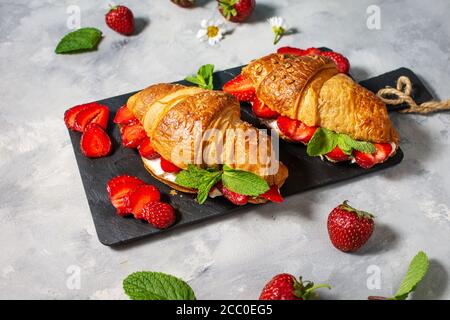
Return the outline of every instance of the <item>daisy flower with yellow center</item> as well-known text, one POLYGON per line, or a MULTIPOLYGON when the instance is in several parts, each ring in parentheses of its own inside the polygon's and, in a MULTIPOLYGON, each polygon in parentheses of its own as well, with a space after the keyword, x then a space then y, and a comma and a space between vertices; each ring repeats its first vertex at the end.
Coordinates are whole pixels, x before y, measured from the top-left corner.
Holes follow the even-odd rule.
POLYGON ((197 34, 197 38, 201 41, 206 41, 212 46, 216 44, 222 40, 225 32, 225 28, 223 22, 219 20, 207 19, 201 21, 201 28, 197 34))
POLYGON ((285 21, 282 17, 272 17, 268 19, 268 21, 272 28, 273 33, 275 34, 274 43, 275 44, 279 43, 278 42, 288 29, 288 26, 285 21))

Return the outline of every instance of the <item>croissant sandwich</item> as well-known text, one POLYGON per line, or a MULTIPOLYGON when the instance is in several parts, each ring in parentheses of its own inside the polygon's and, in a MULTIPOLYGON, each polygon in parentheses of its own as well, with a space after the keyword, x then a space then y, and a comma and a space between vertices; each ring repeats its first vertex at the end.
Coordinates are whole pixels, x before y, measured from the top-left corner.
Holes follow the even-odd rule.
POLYGON ((263 124, 277 131, 282 138, 307 145, 307 153, 311 156, 324 157, 332 162, 349 161, 355 162, 364 168, 369 168, 388 159, 395 154, 398 147, 399 137, 389 118, 386 106, 376 95, 356 83, 347 75, 339 72, 334 62, 327 57, 319 55, 302 56, 278 53, 269 55, 253 61, 243 69, 241 74, 224 86, 224 91, 233 94, 241 101, 251 102, 253 111, 263 124))
POLYGON ((277 160, 275 151, 272 145, 271 137, 240 119, 240 105, 234 96, 223 92, 206 90, 196 87, 190 87, 174 84, 155 84, 141 91, 129 98, 125 107, 137 119, 137 123, 149 138, 150 144, 145 152, 140 152, 145 167, 152 176, 176 190, 197 195, 197 200, 202 204, 208 196, 214 197, 220 195, 239 205, 249 203, 262 203, 268 200, 278 202, 282 200, 279 190, 288 176, 288 169, 277 160))

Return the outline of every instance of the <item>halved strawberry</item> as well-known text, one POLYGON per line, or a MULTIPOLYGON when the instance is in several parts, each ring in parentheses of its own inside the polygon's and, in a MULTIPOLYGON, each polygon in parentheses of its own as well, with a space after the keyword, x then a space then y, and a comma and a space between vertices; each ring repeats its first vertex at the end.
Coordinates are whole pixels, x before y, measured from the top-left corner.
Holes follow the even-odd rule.
POLYGON ((170 173, 177 173, 182 170, 181 169, 169 161, 161 157, 160 162, 161 167, 165 172, 170 173))
POLYGON ((238 75, 238 76, 231 80, 226 83, 223 88, 224 92, 234 95, 239 101, 246 101, 251 102, 254 98, 256 93, 255 88, 251 80, 247 78, 242 75, 238 75))
POLYGON ((341 54, 336 52, 322 52, 321 55, 330 58, 335 63, 338 70, 341 73, 347 74, 349 72, 350 68, 350 63, 348 59, 341 54))
POLYGON ((239 206, 246 205, 248 202, 248 196, 239 194, 227 189, 220 181, 216 186, 222 193, 224 197, 234 204, 237 205, 241 205, 239 206))
POLYGON ((147 159, 155 159, 159 157, 159 154, 152 148, 150 139, 147 137, 143 139, 141 143, 138 147, 139 154, 143 157, 147 159))
POLYGON ((354 152, 355 159, 357 164, 363 168, 368 169, 373 167, 374 165, 385 162, 389 157, 392 151, 392 145, 389 143, 375 143, 376 152, 372 154, 366 153, 361 152, 356 150, 354 152))
POLYGON ((282 47, 277 50, 277 53, 280 54, 287 54, 294 55, 303 56, 307 54, 305 50, 298 48, 286 46, 287 47, 282 47))
POLYGON ((85 104, 79 105, 77 105, 67 110, 64 114, 64 120, 66 125, 68 129, 75 130, 75 121, 76 117, 81 111, 94 107, 98 105, 98 103, 94 102, 85 104))
POLYGON ((109 118, 109 109, 107 106, 95 103, 88 108, 79 112, 75 117, 74 130, 81 132, 83 132, 88 124, 93 123, 98 125, 106 130, 109 118))
POLYGON ((281 196, 280 191, 277 185, 272 185, 269 190, 265 193, 259 196, 268 200, 276 203, 280 203, 284 201, 283 197, 281 196))
POLYGON ((255 98, 252 103, 252 109, 254 113, 257 117, 268 119, 273 119, 278 117, 279 113, 277 112, 272 110, 259 99, 255 97, 255 98))
POLYGON ((140 186, 145 185, 145 182, 136 177, 125 175, 121 175, 123 176, 118 176, 109 180, 107 184, 107 191, 112 204, 117 210, 117 213, 121 216, 125 216, 131 213, 128 207, 128 198, 132 192, 140 186))
POLYGON ((278 127, 282 133, 292 140, 297 142, 301 142, 307 144, 310 140, 314 134, 318 127, 310 127, 306 125, 300 121, 291 119, 287 117, 281 116, 277 120, 278 127))
POLYGON ((124 105, 120 108, 119 108, 114 118, 114 123, 124 125, 138 122, 138 120, 131 111, 126 105, 124 105))
POLYGON ((137 148, 141 143, 147 136, 145 131, 143 127, 140 123, 136 123, 128 125, 127 125, 121 128, 122 144, 124 147, 131 148, 137 148))
POLYGON ((338 162, 347 161, 351 158, 343 152, 339 147, 340 146, 336 146, 332 151, 325 155, 333 161, 338 162))
POLYGON ((130 211, 136 219, 143 219, 142 210, 146 204, 150 202, 159 201, 160 199, 160 193, 158 189, 152 185, 142 185, 144 186, 139 186, 131 193, 127 199, 127 205, 130 211))
POLYGON ((319 55, 323 52, 320 49, 313 47, 309 48, 308 47, 305 51, 305 54, 308 55, 319 55))
POLYGON ((111 151, 112 144, 110 138, 100 125, 93 123, 87 125, 81 137, 80 143, 80 147, 82 152, 86 157, 93 158, 97 158, 105 156, 111 151))

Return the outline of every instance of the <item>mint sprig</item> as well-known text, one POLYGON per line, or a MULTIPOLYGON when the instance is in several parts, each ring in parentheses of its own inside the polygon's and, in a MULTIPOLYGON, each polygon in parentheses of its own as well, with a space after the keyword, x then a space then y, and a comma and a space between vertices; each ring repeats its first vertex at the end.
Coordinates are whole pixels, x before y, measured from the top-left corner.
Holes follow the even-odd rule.
POLYGON ((102 36, 102 32, 95 28, 82 28, 75 31, 69 33, 64 36, 59 42, 55 50, 56 53, 59 54, 71 53, 82 52, 92 50, 96 48, 102 36))
POLYGON ((126 294, 133 300, 197 300, 192 289, 187 283, 180 279, 168 274, 157 272, 143 272, 136 272, 129 275, 123 282, 123 287, 126 294))
POLYGON ((213 81, 214 65, 210 64, 207 64, 200 67, 197 73, 197 75, 193 76, 189 76, 184 79, 187 81, 193 83, 204 89, 213 90, 213 81))
POLYGON ((427 256, 424 252, 420 251, 413 259, 410 264, 407 272, 397 291, 393 297, 389 299, 394 300, 405 300, 411 292, 415 290, 417 286, 427 273, 429 266, 429 261, 427 256))
POLYGON ((318 128, 309 142, 307 146, 307 151, 308 155, 313 156, 318 156, 325 155, 333 150, 337 145, 346 155, 351 155, 353 150, 357 150, 366 153, 372 153, 376 152, 376 148, 372 143, 363 141, 358 141, 345 134, 341 134, 324 128, 318 128))
POLYGON ((175 182, 180 185, 189 188, 198 189, 197 200, 201 205, 206 201, 210 190, 216 183, 222 180, 222 182, 227 189, 240 194, 256 197, 262 194, 269 190, 268 184, 264 179, 253 173, 241 170, 236 170, 226 165, 223 166, 222 170, 215 170, 213 169, 207 170, 199 168, 193 165, 189 165, 187 170, 183 170, 177 174, 175 182))

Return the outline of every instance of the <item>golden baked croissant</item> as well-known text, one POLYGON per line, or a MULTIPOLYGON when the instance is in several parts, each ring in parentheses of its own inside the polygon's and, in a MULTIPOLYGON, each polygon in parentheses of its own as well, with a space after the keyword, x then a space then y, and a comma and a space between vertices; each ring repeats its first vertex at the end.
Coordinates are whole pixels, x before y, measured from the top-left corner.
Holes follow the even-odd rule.
POLYGON ((389 118, 385 104, 374 94, 358 84, 345 74, 339 73, 334 62, 330 59, 321 55, 302 56, 283 54, 271 54, 251 62, 243 69, 241 75, 224 86, 224 91, 249 100, 251 87, 256 97, 253 101, 253 110, 263 123, 279 131, 280 135, 286 139, 308 144, 308 151, 315 148, 309 146, 311 139, 315 145, 321 140, 319 135, 328 138, 334 133, 335 144, 333 149, 322 148, 311 155, 325 156, 331 161, 354 160, 363 167, 370 167, 385 160, 394 154, 397 148, 399 137, 389 118), (346 145, 342 140, 347 140, 351 146, 346 145), (242 90, 248 90, 244 96, 242 90), (319 134, 316 128, 321 128, 319 134), (341 143, 337 144, 338 139, 341 143))
MULTIPOLYGON (((190 87, 174 84, 157 84, 149 87, 130 97, 127 103, 127 107, 143 126, 152 146, 163 160, 149 160, 142 157, 146 169, 156 178, 177 190, 190 193, 197 193, 198 189, 179 184, 176 175, 162 171, 159 161, 168 161, 177 167, 184 170, 190 170, 190 165, 206 169, 216 169, 224 165, 236 170, 252 173, 264 179, 269 187, 281 188, 288 175, 287 168, 275 158, 275 154, 270 137, 266 135, 261 135, 260 131, 240 119, 240 106, 238 101, 231 95, 218 91, 212 91, 194 87, 190 87)), ((257 203, 266 202, 265 198, 261 196, 248 197, 248 202, 257 203)))

